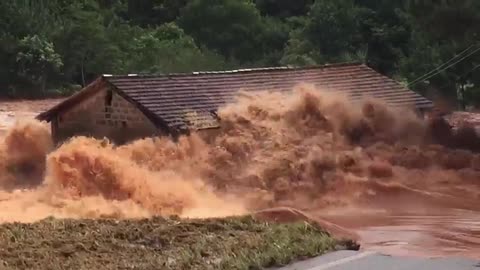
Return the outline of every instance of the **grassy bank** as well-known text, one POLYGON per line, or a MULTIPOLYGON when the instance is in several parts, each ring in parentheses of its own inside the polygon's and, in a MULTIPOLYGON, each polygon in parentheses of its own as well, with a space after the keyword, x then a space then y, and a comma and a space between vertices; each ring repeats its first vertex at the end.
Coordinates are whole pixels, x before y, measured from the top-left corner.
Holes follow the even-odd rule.
POLYGON ((49 219, 33 224, 5 224, 0 226, 0 269, 158 269, 255 269, 286 264, 292 261, 314 256, 346 247, 318 228, 306 223, 274 224, 257 221, 252 216, 227 219, 189 220, 156 218, 145 220, 128 220, 124 221, 106 220, 61 220, 49 219))

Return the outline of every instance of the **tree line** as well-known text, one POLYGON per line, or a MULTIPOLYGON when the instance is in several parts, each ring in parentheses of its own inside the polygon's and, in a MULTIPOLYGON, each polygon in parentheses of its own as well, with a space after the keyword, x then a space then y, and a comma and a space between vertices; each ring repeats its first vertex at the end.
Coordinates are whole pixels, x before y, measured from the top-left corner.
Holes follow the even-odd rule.
POLYGON ((76 0, 12 0, 0 2, 0 97, 40 97, 68 94, 80 88, 102 73, 163 73, 288 65, 310 65, 341 62, 363 62, 382 73, 404 83, 420 93, 444 98, 463 106, 480 106, 480 0, 406 0, 402 1, 380 0, 76 0))

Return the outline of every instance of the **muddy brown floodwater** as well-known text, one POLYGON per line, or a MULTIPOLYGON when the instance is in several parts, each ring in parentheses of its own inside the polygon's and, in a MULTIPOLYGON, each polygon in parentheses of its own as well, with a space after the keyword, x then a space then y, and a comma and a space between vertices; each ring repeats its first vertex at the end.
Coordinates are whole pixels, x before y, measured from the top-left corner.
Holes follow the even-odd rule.
POLYGON ((38 112, 51 106, 59 101, 0 103, 0 222, 32 222, 51 216, 59 218, 137 218, 167 215, 198 218, 237 215, 277 207, 289 207, 303 211, 327 224, 332 230, 347 232, 340 227, 354 231, 359 237, 363 248, 395 255, 424 256, 456 256, 480 258, 480 154, 473 149, 459 150, 457 140, 462 137, 463 146, 478 145, 480 140, 474 132, 448 133, 442 142, 436 141, 434 135, 444 135, 437 126, 419 119, 411 111, 391 108, 377 101, 366 101, 361 104, 350 104, 346 99, 306 86, 301 86, 290 93, 243 93, 237 101, 218 110, 223 124, 214 138, 206 138, 200 134, 180 137, 176 143, 168 138, 146 138, 119 147, 105 140, 82 137, 73 138, 54 149, 48 125, 33 121, 14 123, 14 119, 31 118, 38 112))
POLYGON ((476 259, 480 259, 480 213, 476 211, 457 209, 443 209, 439 211, 432 211, 428 213, 400 213, 396 214, 383 212, 373 213, 344 212, 340 214, 316 214, 329 221, 351 230, 359 235, 362 249, 381 252, 389 255, 423 257, 466 257, 476 259))
POLYGON ((6 133, 8 129, 14 125, 16 121, 29 120, 33 119, 37 114, 46 110, 62 101, 64 99, 46 99, 42 100, 16 100, 12 101, 8 100, 0 100, 0 136, 6 133))
POLYGON ((338 225, 357 234, 364 250, 375 251, 390 255, 416 257, 459 257, 480 259, 480 196, 476 185, 469 186, 464 183, 458 183, 458 187, 441 188, 442 184, 450 177, 443 174, 438 177, 445 180, 434 181, 422 180, 429 184, 430 191, 417 192, 417 190, 407 188, 402 192, 381 196, 375 195, 351 207, 305 210, 313 216, 318 217, 338 225))

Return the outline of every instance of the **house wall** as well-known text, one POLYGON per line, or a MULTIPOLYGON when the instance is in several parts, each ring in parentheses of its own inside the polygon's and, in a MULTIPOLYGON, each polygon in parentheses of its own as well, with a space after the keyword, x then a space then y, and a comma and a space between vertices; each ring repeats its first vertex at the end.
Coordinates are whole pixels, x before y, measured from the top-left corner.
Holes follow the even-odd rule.
POLYGON ((74 136, 86 136, 98 138, 102 138, 106 137, 116 143, 121 144, 135 139, 154 136, 159 133, 158 129, 154 125, 139 109, 119 95, 115 91, 111 91, 108 87, 104 87, 102 90, 93 95, 65 111, 58 114, 52 122, 52 134, 56 142, 60 142, 74 136))

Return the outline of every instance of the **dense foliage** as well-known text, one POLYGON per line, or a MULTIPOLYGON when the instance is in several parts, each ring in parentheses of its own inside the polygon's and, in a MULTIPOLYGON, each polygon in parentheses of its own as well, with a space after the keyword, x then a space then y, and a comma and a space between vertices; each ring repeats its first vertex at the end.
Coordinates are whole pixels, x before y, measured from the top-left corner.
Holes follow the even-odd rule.
POLYGON ((55 94, 65 94, 86 84, 101 73, 158 73, 285 65, 308 65, 350 61, 363 62, 384 74, 404 82, 414 89, 426 94, 445 97, 462 105, 480 105, 480 0, 408 0, 402 1, 380 0, 77 0, 14 0, 0 2, 0 96, 20 96, 37 97, 55 94))

